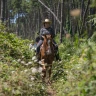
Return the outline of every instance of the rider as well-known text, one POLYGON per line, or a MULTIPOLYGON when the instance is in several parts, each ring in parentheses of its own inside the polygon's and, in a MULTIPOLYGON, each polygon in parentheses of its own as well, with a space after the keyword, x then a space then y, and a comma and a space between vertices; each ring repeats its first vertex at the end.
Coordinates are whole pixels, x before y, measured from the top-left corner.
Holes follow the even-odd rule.
MULTIPOLYGON (((41 27, 40 34, 40 39, 38 43, 37 44, 36 54, 38 59, 39 59, 39 55, 38 55, 40 51, 40 46, 42 45, 44 38, 43 40, 43 35, 50 34, 51 34, 52 38, 56 37, 55 36, 55 34, 54 30, 50 27, 51 23, 52 22, 48 19, 44 19, 46 20, 43 22, 44 27, 42 29, 41 27)), ((56 60, 60 60, 58 50, 58 46, 54 40, 53 39, 53 43, 56 51, 55 58, 56 56, 56 60)), ((37 39, 37 38, 36 37, 36 39, 37 39)))

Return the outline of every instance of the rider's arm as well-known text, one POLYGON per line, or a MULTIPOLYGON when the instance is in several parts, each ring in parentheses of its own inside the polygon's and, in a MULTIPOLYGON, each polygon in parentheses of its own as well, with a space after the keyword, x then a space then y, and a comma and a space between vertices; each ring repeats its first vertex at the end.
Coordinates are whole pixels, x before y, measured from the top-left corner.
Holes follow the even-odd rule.
POLYGON ((43 28, 41 28, 40 32, 39 36, 40 34, 40 38, 42 41, 44 37, 43 36, 43 28))
POLYGON ((40 38, 43 34, 43 29, 41 28, 40 32, 39 36, 40 34, 40 38))

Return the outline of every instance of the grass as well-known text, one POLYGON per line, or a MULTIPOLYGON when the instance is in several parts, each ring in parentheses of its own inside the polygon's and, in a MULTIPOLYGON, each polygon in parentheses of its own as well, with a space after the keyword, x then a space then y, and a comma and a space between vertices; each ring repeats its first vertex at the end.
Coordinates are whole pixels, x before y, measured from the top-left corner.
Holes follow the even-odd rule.
MULTIPOLYGON (((56 91, 56 96, 95 96, 96 94, 96 48, 96 34, 92 34, 94 35, 88 40, 87 39, 83 39, 75 38, 73 42, 72 40, 65 39, 62 44, 59 45, 59 50, 62 61, 63 62, 55 62, 53 63, 52 76, 51 78, 53 82, 51 87, 56 91)), ((0 96, 47 96, 46 90, 47 92, 47 86, 42 83, 41 84, 41 80, 40 73, 37 72, 33 73, 33 69, 36 68, 37 64, 32 61, 32 57, 34 56, 34 51, 30 51, 29 48, 30 41, 28 40, 24 40, 11 33, 6 32, 6 28, 2 25, 0 25, 0 96)), ((56 41, 58 41, 58 38, 56 38, 56 41)))

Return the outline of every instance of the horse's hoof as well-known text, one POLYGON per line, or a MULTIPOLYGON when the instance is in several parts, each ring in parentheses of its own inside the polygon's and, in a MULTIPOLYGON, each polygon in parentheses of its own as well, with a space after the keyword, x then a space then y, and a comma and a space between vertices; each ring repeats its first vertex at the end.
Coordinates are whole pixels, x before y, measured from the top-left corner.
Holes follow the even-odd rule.
POLYGON ((45 78, 42 77, 42 83, 46 84, 45 78))
POLYGON ((51 85, 53 83, 49 80, 48 79, 47 85, 51 85))
POLYGON ((42 72, 45 72, 46 70, 47 69, 43 69, 42 72))

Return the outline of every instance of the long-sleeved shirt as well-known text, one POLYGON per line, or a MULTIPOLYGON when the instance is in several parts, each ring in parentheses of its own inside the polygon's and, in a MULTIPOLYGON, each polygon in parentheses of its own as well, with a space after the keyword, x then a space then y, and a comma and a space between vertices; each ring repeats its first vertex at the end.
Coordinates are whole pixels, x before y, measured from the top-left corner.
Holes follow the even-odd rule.
POLYGON ((53 29, 50 27, 46 28, 41 28, 40 33, 40 37, 43 35, 51 34, 52 38, 56 37, 55 36, 55 33, 53 29))

